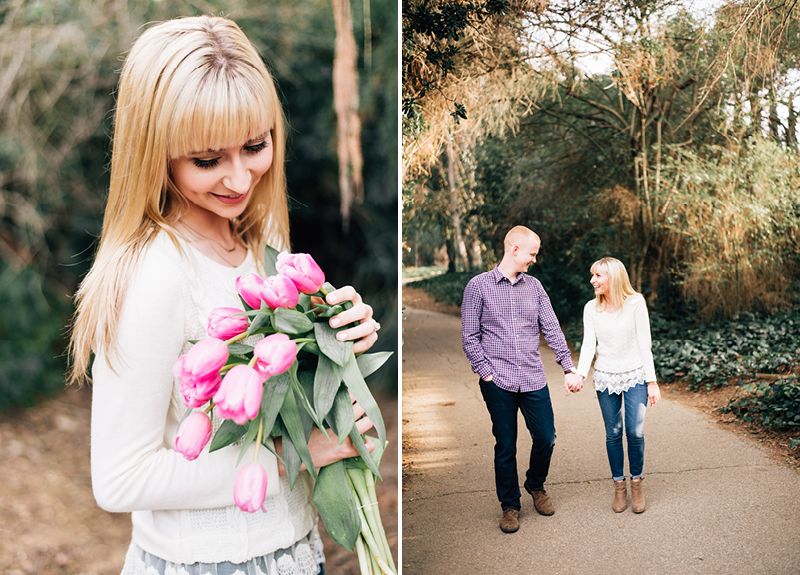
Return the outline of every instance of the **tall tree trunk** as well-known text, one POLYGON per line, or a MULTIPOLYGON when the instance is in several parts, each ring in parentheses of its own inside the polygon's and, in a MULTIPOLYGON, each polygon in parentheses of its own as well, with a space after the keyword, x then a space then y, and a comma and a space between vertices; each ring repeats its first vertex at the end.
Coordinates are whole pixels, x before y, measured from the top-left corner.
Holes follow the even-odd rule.
POLYGON ((334 106, 337 118, 337 148, 339 163, 339 178, 342 224, 345 231, 349 229, 351 207, 354 202, 361 202, 363 198, 363 185, 362 174, 363 160, 360 137, 361 123, 358 115, 359 99, 357 64, 357 51, 353 31, 353 26, 349 0, 332 0, 336 33, 333 72, 334 106))
POLYGON ((456 180, 456 161, 452 141, 451 139, 447 144, 446 149, 448 164, 448 183, 450 195, 450 208, 452 223, 454 249, 457 255, 457 261, 460 260, 463 270, 469 270, 469 263, 467 258, 466 247, 462 236, 461 215, 461 202, 459 196, 456 180))
POLYGON ((786 141, 788 145, 793 145, 797 143, 797 112, 794 107, 794 95, 790 94, 787 102, 788 110, 788 123, 786 137, 786 141))

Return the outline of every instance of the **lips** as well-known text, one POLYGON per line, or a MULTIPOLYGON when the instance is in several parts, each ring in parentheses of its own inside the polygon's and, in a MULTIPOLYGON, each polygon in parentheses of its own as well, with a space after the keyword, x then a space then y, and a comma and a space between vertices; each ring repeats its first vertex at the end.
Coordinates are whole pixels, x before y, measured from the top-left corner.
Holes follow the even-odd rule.
POLYGON ((221 202, 227 204, 237 204, 243 201, 247 196, 247 194, 242 194, 231 196, 220 195, 216 194, 211 194, 221 202))

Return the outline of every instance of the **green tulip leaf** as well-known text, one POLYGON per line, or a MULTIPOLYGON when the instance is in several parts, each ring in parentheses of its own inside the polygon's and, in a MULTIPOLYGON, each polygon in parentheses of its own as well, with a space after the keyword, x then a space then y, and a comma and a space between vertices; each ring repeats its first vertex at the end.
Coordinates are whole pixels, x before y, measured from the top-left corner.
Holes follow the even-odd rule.
POLYGON ((304 314, 292 309, 283 308, 279 308, 275 310, 273 321, 273 327, 279 332, 290 334, 302 334, 308 332, 313 329, 315 324, 304 314))
POLYGON ((242 356, 243 355, 251 354, 255 348, 249 345, 238 343, 232 343, 228 345, 228 350, 229 354, 242 356))
POLYGON ((242 443, 240 453, 237 462, 237 466, 240 464, 249 446, 257 439, 258 429, 261 423, 261 418, 257 416, 254 420, 249 421, 245 426, 247 427, 247 432, 242 443))
MULTIPOLYGON (((306 466, 312 476, 316 477, 317 473, 312 461, 308 448, 308 437, 305 432, 304 427, 296 401, 294 394, 287 393, 280 411, 280 416, 286 431, 300 459, 306 466)), ((290 475, 290 484, 292 487, 296 478, 296 473, 293 479, 290 475)), ((284 435, 284 442, 287 436, 284 435)))
POLYGON ((377 464, 372 458, 370 453, 367 449, 365 442, 361 434, 359 434, 357 427, 354 426, 351 430, 349 435, 359 453, 363 463, 367 466, 374 475, 382 480, 382 478, 379 472, 377 464))
POLYGON ((315 504, 326 530, 334 541, 341 546, 352 552, 361 529, 361 523, 353 493, 349 485, 345 469, 344 461, 340 460, 332 464, 325 466, 320 470, 314 489, 313 496, 315 504))
POLYGON ((298 304, 295 308, 306 312, 310 311, 312 307, 311 300, 311 296, 306 294, 301 293, 299 296, 299 300, 298 304))
POLYGON ((301 464, 301 458, 294 444, 281 415, 277 418, 276 425, 280 426, 282 441, 282 457, 286 474, 290 484, 290 489, 293 489, 296 480, 300 470, 301 464))
POLYGON ((339 445, 346 439, 354 425, 355 422, 352 403, 346 386, 340 386, 336 394, 332 408, 329 412, 326 420, 334 432, 339 437, 339 445))
POLYGON ((266 311, 269 313, 262 313, 253 317, 251 321, 246 335, 248 336, 252 335, 260 329, 269 327, 270 321, 274 315, 273 311, 268 309, 261 311, 266 311))
POLYGON ((317 343, 322 353, 339 366, 344 366, 348 359, 352 354, 353 341, 341 342, 336 339, 337 330, 333 329, 326 322, 315 322, 314 327, 317 343))
POLYGON ((271 377, 265 382, 260 411, 265 421, 265 430, 272 430, 275 424, 278 413, 283 403, 291 384, 291 379, 289 374, 285 372, 271 377))
POLYGON ((379 369, 393 354, 393 352, 378 352, 369 354, 365 353, 357 356, 356 361, 363 378, 367 377, 379 369))
POLYGON ((343 307, 339 304, 332 306, 328 306, 326 310, 315 317, 322 318, 329 318, 339 314, 343 311, 343 307))
POLYGON ((276 265, 278 256, 280 252, 274 248, 268 245, 265 245, 264 256, 264 266, 266 275, 268 276, 277 275, 277 270, 276 265))
MULTIPOLYGON (((370 436, 369 437, 375 445, 375 449, 368 454, 377 467, 379 467, 383 455, 388 444, 388 442, 382 445, 377 438, 370 436)), ((345 465, 347 469, 353 468, 362 469, 369 469, 369 467, 361 456, 355 457, 345 459, 345 465)))
POLYGON ((224 420, 215 434, 209 446, 209 452, 213 452, 217 450, 232 444, 244 436, 247 431, 246 426, 236 424, 233 420, 224 420))
POLYGON ((385 426, 380 409, 368 388, 366 383, 359 369, 355 356, 351 353, 350 358, 344 367, 342 374, 344 382, 347 387, 366 414, 372 422, 381 443, 386 442, 386 435, 385 426))
POLYGON ((314 406, 320 418, 325 418, 331 409, 333 405, 336 394, 342 380, 337 365, 324 355, 320 355, 313 382, 313 390, 314 406))

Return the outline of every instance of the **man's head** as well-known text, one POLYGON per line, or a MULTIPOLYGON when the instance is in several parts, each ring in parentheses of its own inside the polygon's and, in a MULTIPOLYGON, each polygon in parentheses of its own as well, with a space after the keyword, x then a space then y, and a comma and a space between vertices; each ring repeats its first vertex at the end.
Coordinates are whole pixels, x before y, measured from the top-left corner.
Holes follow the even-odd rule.
POLYGON ((514 275, 526 272, 529 266, 535 262, 541 243, 539 236, 531 230, 523 226, 514 226, 507 234, 504 240, 504 253, 503 264, 504 272, 508 272, 514 275))

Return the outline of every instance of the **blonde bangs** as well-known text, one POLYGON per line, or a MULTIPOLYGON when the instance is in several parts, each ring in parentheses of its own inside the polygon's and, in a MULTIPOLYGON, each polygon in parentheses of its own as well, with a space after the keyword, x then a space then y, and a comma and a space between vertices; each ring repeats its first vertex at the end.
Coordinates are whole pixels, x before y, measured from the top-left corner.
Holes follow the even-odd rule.
POLYGON ((181 87, 181 93, 175 100, 182 103, 176 106, 168 128, 167 141, 167 153, 170 160, 191 155, 241 146, 263 136, 275 128, 280 113, 274 93, 264 78, 260 78, 255 70, 247 70, 248 74, 241 74, 242 70, 209 70, 194 82, 190 81, 181 87))

